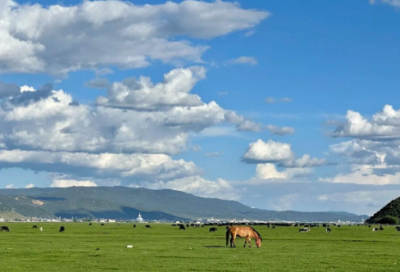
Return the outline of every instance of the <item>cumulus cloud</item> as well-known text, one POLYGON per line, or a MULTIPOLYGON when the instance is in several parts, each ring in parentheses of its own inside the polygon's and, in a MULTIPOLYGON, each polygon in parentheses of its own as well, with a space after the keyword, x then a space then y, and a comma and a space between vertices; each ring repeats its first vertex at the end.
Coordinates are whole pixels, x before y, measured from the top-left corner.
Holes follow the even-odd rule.
POLYGON ((370 120, 363 117, 360 113, 350 110, 347 112, 346 119, 345 123, 335 128, 335 131, 330 134, 334 137, 352 137, 362 139, 385 140, 400 139, 400 110, 395 111, 393 107, 389 105, 385 105, 382 111, 374 114, 370 120))
POLYGON ((308 168, 287 169, 283 171, 278 171, 275 165, 271 163, 264 164, 258 164, 256 168, 256 174, 255 179, 251 180, 250 183, 256 184, 268 182, 275 182, 278 180, 282 180, 286 182, 294 181, 297 178, 308 177, 312 174, 312 170, 308 168))
POLYGON ((126 79, 122 82, 113 83, 109 89, 107 97, 99 97, 96 104, 111 107, 144 110, 154 110, 165 107, 188 106, 200 106, 204 104, 199 96, 189 93, 198 81, 205 78, 205 69, 202 67, 192 67, 187 69, 175 69, 164 75, 164 82, 154 85, 148 77, 142 77, 138 80, 131 78, 126 79))
POLYGON ((253 65, 253 66, 258 64, 257 60, 254 57, 242 56, 235 59, 228 60, 226 63, 229 65, 240 64, 246 64, 253 65))
POLYGON ((121 68, 135 68, 148 66, 152 60, 167 62, 192 61, 201 62, 201 56, 208 47, 204 45, 195 45, 184 38, 208 39, 225 35, 235 31, 251 29, 268 16, 269 12, 243 9, 236 3, 217 1, 211 3, 187 0, 180 3, 169 2, 157 5, 136 5, 130 2, 116 1, 85 1, 81 4, 69 6, 53 5, 46 7, 36 4, 19 4, 10 0, 5 0, 0 3, 0 15, 2 19, 0 30, 0 44, 7 45, 0 48, 0 73, 20 72, 27 73, 47 73, 64 75, 70 71, 100 68, 106 66, 115 66, 121 68))
POLYGON ((29 183, 31 184, 28 184, 24 187, 27 188, 34 188, 35 187, 33 183, 29 183))
POLYGON ((269 140, 265 142, 260 139, 255 142, 250 144, 248 149, 242 158, 244 162, 251 163, 276 162, 287 160, 294 158, 294 154, 291 149, 291 145, 286 143, 276 142, 269 140))
POLYGON ((185 178, 164 182, 142 184, 146 187, 153 189, 171 189, 175 190, 182 191, 204 197, 219 198, 227 199, 232 200, 239 200, 240 198, 237 189, 235 189, 226 181, 222 179, 218 179, 217 181, 213 181, 207 180, 199 176, 194 176, 185 178))
POLYGON ((9 184, 4 187, 7 189, 9 189, 14 188, 14 184, 9 184))
POLYGON ((292 127, 280 127, 273 125, 267 125, 267 128, 269 132, 275 135, 284 136, 284 135, 293 134, 295 133, 295 129, 292 127))
POLYGON ((212 101, 206 104, 196 95, 191 95, 188 88, 193 87, 192 70, 204 72, 201 68, 176 69, 166 75, 167 81, 156 85, 150 89, 141 88, 129 97, 133 97, 141 103, 135 106, 129 99, 123 99, 111 105, 103 101, 114 101, 114 97, 125 97, 130 91, 125 88, 113 88, 111 97, 102 97, 104 106, 97 107, 76 103, 69 94, 61 90, 52 90, 51 85, 36 91, 24 91, 17 97, 5 100, 0 108, 0 145, 15 149, 31 149, 53 151, 88 152, 134 153, 177 154, 185 149, 189 133, 197 133, 205 129, 221 123, 227 122, 235 124, 238 130, 245 131, 256 131, 262 126, 246 119, 232 111, 221 108, 216 102, 212 101), (173 89, 177 89, 177 96, 167 97, 165 92, 174 93, 173 89))
MULTIPOLYGON (((175 69, 165 75, 163 82, 154 84, 147 78, 142 77, 138 80, 128 79, 116 87, 115 83, 110 87, 107 95, 98 99, 104 103, 81 104, 75 101, 71 95, 62 90, 54 90, 50 84, 38 90, 27 86, 21 87, 18 95, 2 98, 0 106, 0 168, 16 167, 49 173, 53 178, 52 186, 117 185, 137 185, 142 182, 174 185, 173 180, 195 182, 212 187, 214 183, 201 179, 189 179, 202 174, 202 170, 192 162, 171 158, 187 149, 187 143, 192 135, 200 134, 203 130, 216 128, 221 125, 238 130, 257 131, 261 124, 257 124, 229 110, 223 109, 214 101, 204 103, 199 96, 190 93, 196 82, 205 77, 205 70, 201 67, 175 69)), ((195 192, 204 195, 208 192, 212 195, 224 195, 218 191, 199 189, 195 192)), ((214 182, 225 189, 223 180, 214 182)))
POLYGON ((187 162, 183 160, 173 160, 170 156, 162 154, 117 154, 107 153, 95 154, 75 152, 59 152, 37 151, 7 150, 0 150, 0 168, 13 166, 17 165, 21 167, 38 171, 65 174, 76 178, 81 177, 90 176, 94 178, 119 178, 127 183, 139 180, 167 180, 200 174, 201 170, 192 162, 187 162))

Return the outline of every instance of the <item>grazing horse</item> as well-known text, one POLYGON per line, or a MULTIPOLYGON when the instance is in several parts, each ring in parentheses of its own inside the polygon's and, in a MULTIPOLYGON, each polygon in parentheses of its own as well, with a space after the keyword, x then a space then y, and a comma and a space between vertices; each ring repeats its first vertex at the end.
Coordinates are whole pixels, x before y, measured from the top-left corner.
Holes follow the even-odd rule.
POLYGON ((238 237, 245 238, 245 242, 244 247, 245 248, 247 243, 249 244, 249 248, 251 248, 251 239, 254 238, 256 243, 257 248, 260 248, 261 246, 262 239, 260 235, 254 228, 247 226, 233 226, 226 230, 226 246, 228 246, 229 240, 229 236, 231 236, 230 242, 230 246, 232 247, 236 247, 235 242, 236 237, 238 237))

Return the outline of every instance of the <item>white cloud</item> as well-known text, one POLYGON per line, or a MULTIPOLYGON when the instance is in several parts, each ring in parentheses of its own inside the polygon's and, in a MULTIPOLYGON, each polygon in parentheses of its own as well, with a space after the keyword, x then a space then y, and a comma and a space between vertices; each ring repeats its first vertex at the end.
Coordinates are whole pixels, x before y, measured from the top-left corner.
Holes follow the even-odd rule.
POLYGON ((243 64, 256 65, 258 64, 257 60, 254 57, 242 56, 235 59, 232 59, 226 62, 226 63, 231 65, 238 64, 243 64))
POLYGON ((320 181, 326 182, 341 183, 365 184, 374 185, 400 184, 400 174, 399 169, 395 169, 394 173, 390 173, 391 168, 384 165, 371 166, 369 165, 352 165, 351 173, 340 173, 332 177, 324 178, 320 178, 320 181), (390 172, 387 174, 381 174, 381 171, 386 172, 390 172))
POLYGON ((184 1, 180 3, 169 2, 157 5, 135 5, 129 2, 115 1, 85 1, 81 4, 69 6, 52 5, 47 7, 36 4, 24 4, 20 5, 10 0, 3 0, 0 5, 0 15, 2 19, 0 27, 0 44, 5 45, 0 47, 0 73, 18 72, 29 73, 47 73, 64 75, 70 71, 74 71, 82 69, 94 69, 106 66, 115 66, 121 68, 134 68, 147 66, 153 60, 168 62, 190 61, 201 62, 201 56, 208 47, 203 45, 194 45, 184 38, 208 39, 228 34, 235 31, 250 29, 258 24, 270 14, 264 11, 248 10, 240 8, 238 4, 229 2, 217 1, 210 3, 198 1, 184 1))
POLYGON ((295 129, 292 127, 280 127, 273 125, 267 125, 267 128, 269 132, 275 135, 279 135, 281 136, 290 134, 294 134, 295 133, 295 129))
POLYGON ((260 139, 254 143, 250 143, 249 148, 243 156, 243 161, 250 163, 274 162, 278 162, 291 159, 295 156, 291 149, 291 145, 286 143, 276 142, 269 140, 265 142, 260 139))
POLYGON ((297 178, 308 177, 312 174, 312 170, 309 168, 299 168, 287 169, 283 171, 279 172, 276 168, 274 164, 270 163, 264 164, 258 164, 256 168, 256 177, 249 181, 250 184, 260 184, 268 182, 295 182, 297 178))
POLYGON ((343 125, 338 126, 332 134, 333 137, 351 137, 363 139, 385 140, 386 139, 400 139, 400 110, 397 111, 393 109, 393 107, 389 105, 385 105, 382 111, 377 113, 372 116, 371 120, 368 120, 359 113, 351 110, 348 111, 346 117, 346 121, 343 125))
POLYGON ((273 97, 267 97, 264 102, 268 104, 281 103, 286 103, 294 101, 292 99, 287 97, 278 99, 273 97))
POLYGON ((175 69, 164 75, 164 82, 154 85, 149 78, 142 77, 138 80, 131 78, 126 79, 122 82, 116 82, 109 88, 107 97, 98 97, 97 104, 111 107, 142 110, 154 110, 166 107, 175 107, 179 106, 186 107, 191 107, 204 105, 199 96, 189 93, 198 81, 205 78, 205 69, 202 67, 191 67, 187 69, 175 69))
MULTIPOLYGON (((140 105, 125 99, 127 93, 134 92, 124 88, 113 88, 111 96, 116 98, 124 97, 118 103, 114 103, 114 107, 110 107, 109 103, 105 103, 108 107, 95 107, 77 103, 73 100, 72 96, 61 90, 55 91, 48 86, 38 91, 26 91, 12 99, 6 99, 0 109, 0 143, 7 148, 55 151, 128 153, 139 153, 177 154, 185 150, 189 133, 197 133, 221 123, 227 122, 235 124, 239 131, 257 131, 262 125, 250 121, 234 112, 221 108, 216 102, 212 101, 207 104, 201 101, 200 97, 188 93, 193 86, 193 70, 203 74, 204 70, 200 68, 191 68, 187 69, 175 69, 166 75, 166 82, 153 85, 147 80, 147 84, 154 87, 140 89, 130 97, 136 97, 140 105), (123 105, 131 110, 120 109, 123 105), (171 94, 176 93, 176 96, 170 96, 165 93, 171 94)), ((111 101, 110 97, 102 97, 103 101, 111 101)))
POLYGON ((51 182, 51 187, 71 187, 75 186, 80 187, 95 187, 97 186, 96 183, 95 183, 91 181, 71 180, 53 180, 52 184, 51 182))
POLYGON ((369 0, 370 4, 374 4, 378 2, 380 2, 384 4, 390 5, 394 7, 400 8, 400 0, 369 0))
POLYGON ((34 188, 35 187, 33 183, 29 183, 31 184, 28 184, 24 187, 27 188, 34 188))
POLYGON ((226 181, 222 179, 218 179, 217 181, 210 181, 198 176, 189 177, 165 182, 152 183, 148 184, 148 183, 142 184, 146 187, 153 189, 171 189, 181 191, 188 193, 194 194, 198 196, 206 197, 219 198, 231 200, 237 200, 240 198, 237 191, 226 181))
POLYGON ((198 175, 202 171, 192 162, 187 162, 183 160, 173 160, 170 156, 162 154, 112 154, 108 153, 96 154, 73 152, 24 151, 20 150, 0 150, 0 166, 12 166, 19 165, 37 171, 43 171, 55 173, 66 174, 70 176, 79 177, 91 176, 97 178, 118 178, 127 182, 141 180, 167 180, 190 176, 198 175))
POLYGON ((297 168, 316 167, 326 165, 327 163, 326 159, 311 158, 310 155, 306 154, 301 157, 302 158, 291 160, 283 161, 283 162, 279 164, 279 166, 291 168, 297 168))
POLYGON ((18 85, 14 84, 6 84, 0 81, 0 99, 4 98, 5 97, 15 96, 20 94, 20 88, 18 85))
POLYGON ((4 187, 8 189, 14 188, 14 184, 9 184, 4 187))

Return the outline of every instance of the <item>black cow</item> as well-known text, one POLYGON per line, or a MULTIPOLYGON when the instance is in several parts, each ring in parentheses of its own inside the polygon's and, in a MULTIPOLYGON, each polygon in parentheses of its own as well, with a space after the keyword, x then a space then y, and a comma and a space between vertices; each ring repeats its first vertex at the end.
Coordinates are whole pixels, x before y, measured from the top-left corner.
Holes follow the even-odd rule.
POLYGON ((330 233, 331 232, 331 228, 326 228, 326 233, 330 233))
POLYGON ((185 226, 183 225, 179 225, 179 230, 186 230, 185 226))
POLYGON ((64 232, 65 231, 65 227, 63 226, 62 225, 59 229, 59 232, 64 232))
POLYGON ((186 227, 189 227, 189 224, 186 224, 186 227))
POLYGON ((217 231, 217 228, 215 227, 213 227, 209 229, 209 232, 213 232, 217 231))
POLYGON ((381 225, 379 229, 381 231, 383 231, 384 229, 381 225))
POLYGON ((6 226, 1 226, 0 228, 0 232, 1 231, 9 232, 9 228, 6 226))
POLYGON ((39 228, 35 225, 31 228, 35 229, 39 228))
POLYGON ((145 228, 151 228, 151 226, 149 225, 145 225, 145 228))
POLYGON ((102 222, 101 226, 105 226, 104 222, 103 224, 102 222))
POLYGON ((134 223, 133 228, 136 228, 136 224, 135 225, 134 223))
POLYGON ((92 223, 89 223, 89 226, 92 226, 92 223))
POLYGON ((275 225, 273 225, 272 228, 275 229, 275 225))
POLYGON ((400 231, 400 226, 396 226, 395 229, 396 227, 396 231, 400 231))

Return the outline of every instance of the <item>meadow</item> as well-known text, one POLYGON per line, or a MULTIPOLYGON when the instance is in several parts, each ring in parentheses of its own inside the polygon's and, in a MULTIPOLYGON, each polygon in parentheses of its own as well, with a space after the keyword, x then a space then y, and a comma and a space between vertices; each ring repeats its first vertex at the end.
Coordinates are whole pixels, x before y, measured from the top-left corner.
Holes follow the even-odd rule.
POLYGON ((263 238, 262 247, 258 249, 252 240, 252 248, 243 249, 244 240, 238 237, 236 249, 225 247, 225 227, 218 227, 217 233, 209 233, 207 228, 189 228, 183 231, 169 225, 151 224, 152 229, 146 229, 143 223, 133 229, 132 224, 121 223, 119 227, 116 223, 106 223, 105 227, 95 222, 91 227, 86 223, 0 223, 9 226, 10 233, 0 232, 0 271, 171 271, 313 271, 400 271, 400 234, 392 227, 387 226, 384 231, 376 232, 365 226, 352 226, 332 227, 332 233, 326 234, 324 227, 315 227, 308 233, 299 233, 297 227, 278 227, 274 229, 263 226, 255 226, 263 238), (44 228, 43 233, 38 229, 32 229, 33 224, 44 228), (63 233, 57 232, 62 224, 67 230, 63 233), (126 248, 130 244, 133 248, 126 248))

